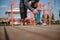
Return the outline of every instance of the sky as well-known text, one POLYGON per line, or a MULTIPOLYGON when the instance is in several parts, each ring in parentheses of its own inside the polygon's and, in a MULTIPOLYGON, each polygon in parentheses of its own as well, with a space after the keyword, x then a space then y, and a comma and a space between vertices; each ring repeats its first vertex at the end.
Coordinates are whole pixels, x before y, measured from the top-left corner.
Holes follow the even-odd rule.
MULTIPOLYGON (((0 0, 0 17, 7 17, 9 16, 4 13, 8 10, 10 10, 10 0, 0 0)), ((60 0, 56 0, 56 6, 54 6, 54 0, 49 1, 51 2, 51 13, 54 13, 55 16, 54 17, 55 20, 59 20, 59 16, 60 4, 60 0)), ((42 4, 45 4, 45 9, 47 9, 48 5, 48 0, 40 0, 41 5, 42 4)), ((14 5, 15 4, 20 2, 20 0, 13 0, 14 1, 14 5)), ((16 5, 12 8, 19 8, 19 5, 16 5)), ((18 15, 19 16, 15 15, 14 14, 15 18, 18 18, 18 16, 20 17, 19 13, 18 15)))

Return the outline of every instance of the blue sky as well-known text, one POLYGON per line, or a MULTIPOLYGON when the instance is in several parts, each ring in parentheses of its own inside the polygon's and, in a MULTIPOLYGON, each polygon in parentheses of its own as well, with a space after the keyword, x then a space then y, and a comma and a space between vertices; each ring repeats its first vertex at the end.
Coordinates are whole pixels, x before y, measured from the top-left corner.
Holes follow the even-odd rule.
MULTIPOLYGON (((10 10, 10 0, 0 0, 0 17, 9 17, 4 13, 8 10, 10 10)), ((51 6, 52 10, 51 10, 53 14, 54 12, 55 18, 54 16, 55 20, 57 20, 59 19, 58 13, 59 15, 60 5, 60 0, 56 0, 56 7, 54 7, 54 0, 51 0, 51 6)), ((46 4, 45 5, 46 10, 48 6, 47 2, 48 4, 48 0, 40 0, 41 5, 42 4, 46 4)), ((21 1, 19 0, 13 0, 15 4, 16 3, 19 3, 21 1)), ((15 7, 14 5, 14 8, 18 8, 19 6, 20 5, 16 5, 15 7)), ((17 15, 14 16, 17 17, 17 15)))

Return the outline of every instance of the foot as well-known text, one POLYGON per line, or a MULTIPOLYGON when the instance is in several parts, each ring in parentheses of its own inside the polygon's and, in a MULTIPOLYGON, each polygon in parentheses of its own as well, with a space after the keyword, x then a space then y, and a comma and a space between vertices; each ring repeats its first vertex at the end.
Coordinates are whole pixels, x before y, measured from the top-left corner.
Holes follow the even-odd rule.
POLYGON ((45 25, 44 26, 48 24, 44 23, 41 25, 45 25))
POLYGON ((40 23, 36 23, 40 25, 43 23, 39 22, 40 23))

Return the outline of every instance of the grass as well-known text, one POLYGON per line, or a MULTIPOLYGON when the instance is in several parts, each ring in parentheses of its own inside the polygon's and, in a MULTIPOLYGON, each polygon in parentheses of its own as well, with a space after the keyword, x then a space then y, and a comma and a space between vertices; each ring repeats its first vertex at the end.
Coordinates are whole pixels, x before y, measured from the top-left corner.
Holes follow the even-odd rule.
MULTIPOLYGON (((12 26, 10 24, 6 23, 0 23, 0 26, 12 26)), ((50 25, 60 25, 60 23, 53 23, 50 25)), ((23 25, 26 26, 31 26, 35 24, 25 24, 27 25, 23 25)), ((16 24, 13 26, 20 26, 20 24, 16 24)), ((48 22, 47 25, 49 25, 48 22)))

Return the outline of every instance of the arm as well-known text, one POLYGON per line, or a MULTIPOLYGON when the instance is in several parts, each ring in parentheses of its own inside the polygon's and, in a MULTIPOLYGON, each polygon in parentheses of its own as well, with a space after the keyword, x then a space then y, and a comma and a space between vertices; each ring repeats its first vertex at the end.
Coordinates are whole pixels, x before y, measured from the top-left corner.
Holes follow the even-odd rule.
POLYGON ((35 10, 29 5, 28 0, 24 0, 24 5, 29 9, 32 11, 35 10))

